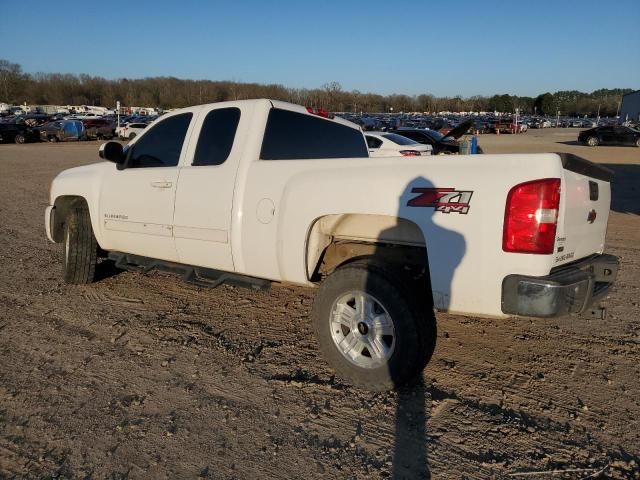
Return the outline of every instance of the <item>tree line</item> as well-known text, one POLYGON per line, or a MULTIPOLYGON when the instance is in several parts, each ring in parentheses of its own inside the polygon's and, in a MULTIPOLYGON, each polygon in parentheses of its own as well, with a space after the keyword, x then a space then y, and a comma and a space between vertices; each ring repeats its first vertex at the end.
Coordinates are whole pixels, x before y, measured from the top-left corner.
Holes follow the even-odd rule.
POLYGON ((96 105, 114 108, 117 100, 123 105, 155 107, 167 109, 214 102, 255 98, 270 98, 337 112, 435 112, 448 111, 455 112, 486 111, 513 112, 517 109, 523 113, 549 115, 556 115, 559 110, 561 115, 578 116, 587 115, 616 116, 622 96, 633 89, 601 89, 590 93, 571 91, 546 92, 534 97, 510 95, 437 97, 431 94, 409 95, 399 94, 383 95, 372 93, 364 93, 357 90, 345 91, 338 82, 331 82, 315 89, 291 88, 278 84, 243 83, 230 81, 196 80, 179 79, 174 77, 152 77, 137 79, 109 79, 83 74, 79 75, 55 73, 25 73, 19 64, 0 59, 0 101, 15 104, 56 105, 96 105))

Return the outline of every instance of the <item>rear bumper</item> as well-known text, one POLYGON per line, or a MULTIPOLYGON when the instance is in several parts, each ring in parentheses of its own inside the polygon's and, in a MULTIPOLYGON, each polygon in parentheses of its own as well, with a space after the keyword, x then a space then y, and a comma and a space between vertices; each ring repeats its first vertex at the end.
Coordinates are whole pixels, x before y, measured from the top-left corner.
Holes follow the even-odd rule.
POLYGON ((538 317, 555 317, 573 313, 580 313, 586 310, 589 306, 603 298, 616 279, 619 263, 617 257, 609 255, 597 255, 570 265, 560 267, 547 276, 541 277, 535 277, 520 275, 510 275, 504 278, 502 288, 502 310, 505 314, 538 317))

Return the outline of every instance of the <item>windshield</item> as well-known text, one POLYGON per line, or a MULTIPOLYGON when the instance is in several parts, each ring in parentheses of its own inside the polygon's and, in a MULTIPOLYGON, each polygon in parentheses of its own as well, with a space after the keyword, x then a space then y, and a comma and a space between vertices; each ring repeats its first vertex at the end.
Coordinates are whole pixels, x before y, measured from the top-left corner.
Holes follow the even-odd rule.
POLYGON ((382 137, 395 143, 401 145, 415 145, 419 143, 415 141, 403 136, 397 134, 389 133, 391 134, 386 134, 382 135, 382 137))

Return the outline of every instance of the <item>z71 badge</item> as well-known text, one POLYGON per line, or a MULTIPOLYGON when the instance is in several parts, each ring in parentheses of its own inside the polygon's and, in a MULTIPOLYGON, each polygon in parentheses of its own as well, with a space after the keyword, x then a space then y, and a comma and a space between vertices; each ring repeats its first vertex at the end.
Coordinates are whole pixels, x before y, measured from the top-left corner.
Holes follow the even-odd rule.
POLYGON ((415 187, 410 192, 418 195, 412 198, 407 202, 407 206, 412 207, 432 207, 436 211, 448 214, 452 212, 463 214, 467 214, 470 208, 470 200, 474 191, 458 191, 453 188, 427 188, 415 187))

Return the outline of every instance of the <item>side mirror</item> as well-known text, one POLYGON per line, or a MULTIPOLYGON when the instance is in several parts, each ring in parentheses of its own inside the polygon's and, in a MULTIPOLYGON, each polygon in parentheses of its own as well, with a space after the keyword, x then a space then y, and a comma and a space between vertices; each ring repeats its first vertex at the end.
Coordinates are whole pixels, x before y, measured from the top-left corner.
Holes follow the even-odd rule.
POLYGON ((99 156, 104 159, 116 163, 117 165, 121 165, 125 162, 125 157, 123 147, 119 142, 110 141, 101 145, 99 149, 99 156))

